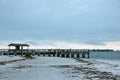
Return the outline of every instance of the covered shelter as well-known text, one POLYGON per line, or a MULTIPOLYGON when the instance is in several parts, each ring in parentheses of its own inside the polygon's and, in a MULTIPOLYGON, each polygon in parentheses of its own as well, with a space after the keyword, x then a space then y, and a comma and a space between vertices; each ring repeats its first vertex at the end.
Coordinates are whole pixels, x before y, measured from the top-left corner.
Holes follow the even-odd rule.
POLYGON ((9 47, 8 53, 9 52, 11 54, 19 54, 28 53, 29 47, 29 45, 27 44, 20 44, 12 43, 8 45, 9 47))

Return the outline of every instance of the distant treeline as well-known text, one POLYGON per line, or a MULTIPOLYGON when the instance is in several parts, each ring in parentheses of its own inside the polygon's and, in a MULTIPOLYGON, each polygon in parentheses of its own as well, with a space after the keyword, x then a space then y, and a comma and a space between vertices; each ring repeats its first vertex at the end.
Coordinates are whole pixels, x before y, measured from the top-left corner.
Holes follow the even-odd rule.
POLYGON ((93 49, 89 51, 98 52, 113 52, 115 50, 109 49, 93 49))

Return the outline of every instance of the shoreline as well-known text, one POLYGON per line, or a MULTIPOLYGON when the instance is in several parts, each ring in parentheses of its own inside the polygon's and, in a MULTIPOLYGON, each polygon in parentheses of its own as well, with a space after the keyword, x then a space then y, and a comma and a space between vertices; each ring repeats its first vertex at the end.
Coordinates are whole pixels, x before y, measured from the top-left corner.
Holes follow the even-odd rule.
POLYGON ((35 76, 34 77, 32 80, 40 79, 45 80, 79 80, 77 79, 86 80, 120 80, 120 64, 116 63, 112 64, 113 63, 111 60, 111 63, 107 61, 105 62, 104 60, 100 61, 101 60, 84 59, 80 59, 76 58, 76 59, 71 58, 67 58, 51 57, 36 57, 35 59, 31 59, 18 62, 16 61, 18 60, 12 61, 10 61, 10 63, 1 67, 0 67, 2 75, 7 75, 7 77, 0 76, 0 80, 1 80, 2 77, 5 80, 12 79, 10 80, 15 80, 16 75, 18 77, 18 80, 31 80, 32 76, 31 75, 35 76), (48 74, 50 75, 45 77, 46 74, 48 74), (25 75, 31 76, 29 77, 27 77, 25 75), (23 73, 24 70, 24 74, 25 74, 24 76, 23 73), (19 79, 19 78, 23 77, 21 78, 23 79, 19 79), (12 62, 14 63, 11 63, 12 62), (12 74, 9 74, 10 73, 12 74), (57 74, 54 74, 55 73, 57 74))
POLYGON ((9 63, 12 63, 12 62, 23 61, 27 59, 25 57, 21 57, 21 56, 0 56, 0 65, 5 65, 9 63), (3 58, 2 57, 3 57, 3 58), (1 59, 2 58, 2 59, 1 59), (7 59, 6 59, 7 58, 7 59))
POLYGON ((20 61, 22 61, 26 60, 24 57, 23 59, 13 60, 0 62, 0 65, 5 65, 9 63, 20 61))

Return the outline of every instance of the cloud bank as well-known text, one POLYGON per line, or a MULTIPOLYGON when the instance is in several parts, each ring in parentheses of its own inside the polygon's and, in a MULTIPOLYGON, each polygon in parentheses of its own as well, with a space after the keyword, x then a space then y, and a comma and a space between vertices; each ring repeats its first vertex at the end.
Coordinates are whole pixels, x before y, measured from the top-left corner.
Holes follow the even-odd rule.
POLYGON ((34 41, 30 40, 25 40, 27 41, 1 41, 0 48, 1 49, 6 49, 4 48, 8 49, 8 46, 7 45, 13 42, 16 43, 26 43, 30 45, 30 49, 71 49, 69 48, 74 49, 107 49, 120 50, 120 41, 108 42, 104 42, 101 44, 96 45, 92 44, 82 43, 77 42, 73 42, 59 41, 45 40, 41 40, 37 41, 33 40, 34 41))

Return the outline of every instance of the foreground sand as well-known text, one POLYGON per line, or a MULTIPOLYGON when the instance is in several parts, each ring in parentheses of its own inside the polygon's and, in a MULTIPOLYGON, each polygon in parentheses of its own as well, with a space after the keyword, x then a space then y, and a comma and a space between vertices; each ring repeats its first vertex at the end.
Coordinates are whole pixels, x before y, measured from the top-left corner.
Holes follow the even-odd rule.
MULTIPOLYGON (((61 58, 55 57, 37 57, 34 59, 29 59, 24 61, 20 61, 9 63, 5 65, 0 65, 0 80, 120 80, 120 61, 116 61, 98 60, 80 59, 61 58)), ((16 59, 15 56, 14 59, 16 59)), ((10 58, 9 60, 11 60, 10 58)))

